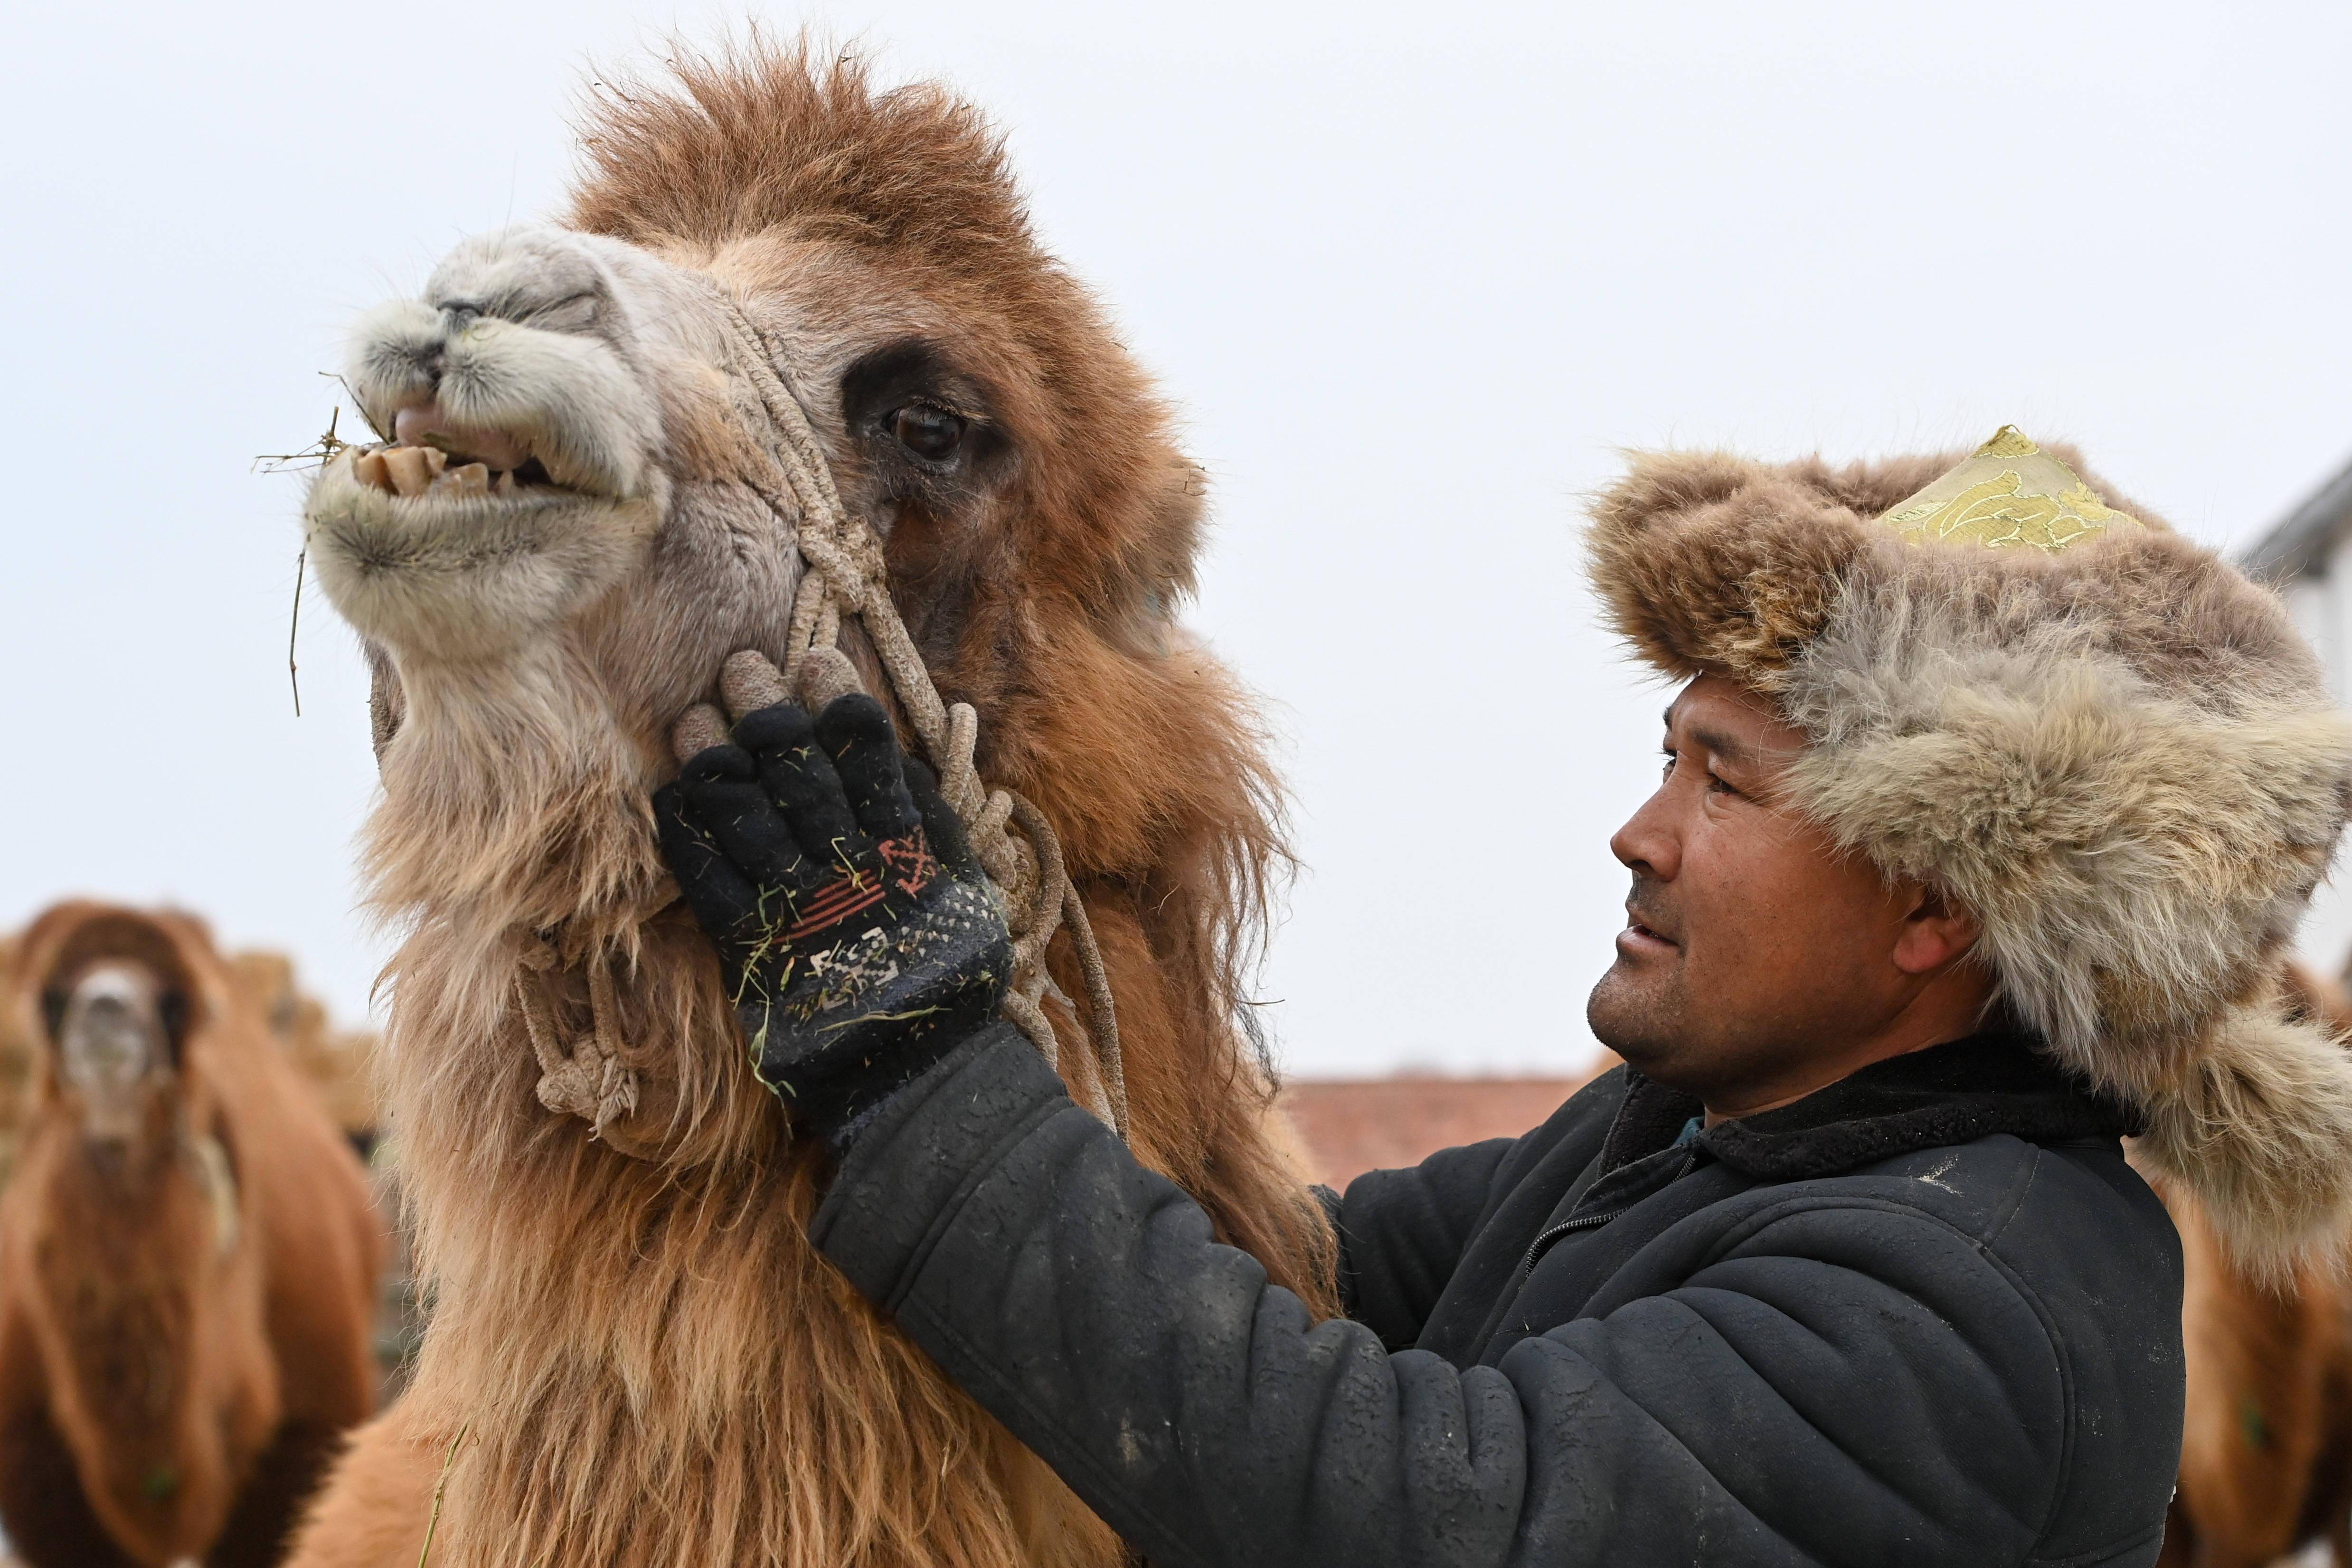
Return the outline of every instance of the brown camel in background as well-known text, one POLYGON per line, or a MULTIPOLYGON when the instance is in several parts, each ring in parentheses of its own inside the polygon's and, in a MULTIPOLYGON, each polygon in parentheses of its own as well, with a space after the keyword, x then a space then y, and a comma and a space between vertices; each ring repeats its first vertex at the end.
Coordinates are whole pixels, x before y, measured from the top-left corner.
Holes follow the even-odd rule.
MULTIPOLYGON (((2160 1561, 2161 1568, 2257 1568, 2306 1543, 2325 1540, 2338 1568, 2352 1568, 2352 1286, 2336 1266, 2307 1262, 2287 1284, 2273 1286, 2251 1278, 2228 1262, 2194 1201, 2175 1185, 2155 1181, 2181 1233, 2186 1273, 2184 1323, 2188 1387, 2180 1476, 2160 1561)), ((2283 989, 2290 1009, 2329 1024, 2339 1037, 2352 1041, 2352 1001, 2337 984, 2290 965, 2283 989)))
POLYGON ((369 1414, 376 1383, 371 1332, 382 1238, 359 1163, 195 920, 70 902, 49 910, 21 934, 0 992, 14 1029, 38 1047, 16 1172, 0 1203, 0 1519, 20 1555, 36 1568, 157 1567, 193 1559, 223 1568, 277 1562, 298 1510, 343 1433, 369 1414))
MULTIPOLYGON (((6 1006, 0 1005, 0 1185, 4 1185, 14 1166, 17 1142, 28 1102, 38 1050, 37 1042, 6 1006)), ((13 963, 17 942, 15 933, 0 933, 0 976, 5 975, 13 963)))
POLYGON ((323 1003, 298 985, 293 961, 279 952, 254 950, 236 952, 228 962, 238 984, 253 998, 277 1040, 363 1160, 380 1131, 380 1117, 369 1072, 373 1037, 368 1031, 335 1029, 323 1003))
POLYGON ((399 1172, 394 1161, 376 1157, 383 1122, 373 1079, 373 1031, 335 1027, 322 1001, 299 985, 292 960, 275 951, 253 950, 234 953, 229 965, 268 1024, 273 1036, 367 1168, 371 1190, 389 1243, 380 1279, 374 1350, 383 1373, 382 1395, 388 1402, 403 1385, 422 1325, 424 1305, 416 1296, 405 1232, 400 1226, 399 1172))
MULTIPOLYGON (((817 1258, 804 1233, 826 1166, 754 1079, 713 957, 657 858, 647 798, 674 772, 667 731, 739 648, 782 657, 800 567, 795 518, 754 487, 776 469, 763 389, 799 400, 847 506, 882 536, 891 594, 944 696, 978 709, 982 776, 1026 795, 1053 824, 1104 952, 1118 1005, 1136 1152, 1198 1196, 1223 1234, 1326 1310, 1332 1242, 1318 1209, 1266 1132, 1272 1082, 1238 1017, 1265 877, 1281 858, 1262 736, 1232 678, 1178 622, 1201 545, 1202 486, 1150 384, 1088 296, 1035 241, 995 134, 975 110, 933 86, 877 90, 855 60, 756 45, 739 58, 685 63, 666 88, 606 87, 568 226, 514 229, 461 246, 415 299, 371 312, 354 332, 351 384, 389 446, 330 461, 305 506, 310 561, 375 660, 382 796, 364 841, 373 905, 407 933, 388 969, 387 1106, 434 1310, 408 1392, 354 1443, 296 1551, 299 1564, 414 1566, 431 1535, 432 1567, 668 1568, 678 1563, 977 1568, 1120 1563, 1112 1533, 817 1258), (550 1108, 575 1091, 579 1041, 596 1043, 599 1127, 550 1108)), ((1065 1012, 1059 1065, 1084 1103, 1099 1098, 1094 1057, 1065 1012)), ((1065 943, 1052 961, 1064 990, 1082 989, 1065 943)))

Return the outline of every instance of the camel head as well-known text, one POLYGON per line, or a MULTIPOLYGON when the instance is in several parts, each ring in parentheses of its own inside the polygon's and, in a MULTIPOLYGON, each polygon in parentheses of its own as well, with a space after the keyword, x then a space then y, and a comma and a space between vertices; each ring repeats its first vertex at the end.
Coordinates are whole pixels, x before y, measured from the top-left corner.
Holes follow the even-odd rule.
POLYGON ((186 1232, 192 1281, 234 1266, 243 1204, 211 1040, 220 1035, 236 1003, 226 971, 201 923, 184 916, 71 901, 52 908, 26 929, 13 962, 9 1000, 19 1027, 37 1044, 24 1138, 42 1179, 76 1193, 71 1202, 110 1213, 125 1237, 150 1228, 186 1232))
POLYGON ((873 91, 857 67, 785 51, 685 67, 675 92, 609 97, 587 128, 588 173, 565 225, 511 228, 461 243, 415 295, 365 313, 352 336, 346 380, 385 445, 340 456, 316 479, 306 508, 307 541, 325 589, 374 658, 385 809, 372 850, 384 902, 539 926, 643 902, 660 881, 643 799, 673 768, 667 729, 739 647, 781 656, 799 567, 794 517, 753 487, 776 440, 748 363, 760 358, 807 414, 845 503, 883 538, 899 607, 949 696, 979 706, 1000 766, 1023 771, 1021 724, 1003 710, 1059 639, 1156 659, 1169 647, 1169 608, 1189 586, 1199 489, 1146 383, 1087 296, 1035 243, 995 139, 974 111, 931 88, 873 91))
POLYGON ((103 1177, 143 1189, 178 1161, 209 1159, 190 1152, 209 1134, 213 1089, 202 1074, 189 1071, 191 1037, 216 1016, 223 1001, 208 943, 191 920, 95 905, 67 904, 40 918, 26 932, 19 963, 19 1001, 34 1016, 31 1033, 41 1047, 33 1118, 50 1136, 71 1140, 103 1177))

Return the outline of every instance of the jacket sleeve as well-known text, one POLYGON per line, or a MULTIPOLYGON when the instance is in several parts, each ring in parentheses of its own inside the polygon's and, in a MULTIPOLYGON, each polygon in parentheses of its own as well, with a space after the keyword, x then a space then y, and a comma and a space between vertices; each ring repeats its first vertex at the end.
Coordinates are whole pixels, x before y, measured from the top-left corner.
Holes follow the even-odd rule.
POLYGON ((1366 1173, 1350 1183, 1344 1196, 1327 1205, 1339 1242, 1339 1286, 1349 1317, 1370 1327, 1388 1349, 1403 1349, 1415 1342, 1490 1203, 1496 1172, 1515 1146, 1515 1140, 1499 1139, 1443 1151, 1417 1166, 1366 1173))
POLYGON ((1463 1371, 1423 1351, 1388 1352, 1361 1323, 1316 1322, 1245 1254, 1213 1242, 1206 1215, 1068 1100, 1051 1070, 1010 1030, 986 1034, 895 1100, 853 1147, 811 1233, 837 1267, 1134 1546, 1171 1568, 1265 1563, 1296 1568, 1816 1563, 1982 1565, 2022 1561, 2053 1502, 2066 1423, 2063 1371, 2040 1316, 1971 1238, 1895 1203, 1794 1209, 1700 1241, 1680 1289, 1637 1298, 1517 1342, 1496 1365, 1463 1371))

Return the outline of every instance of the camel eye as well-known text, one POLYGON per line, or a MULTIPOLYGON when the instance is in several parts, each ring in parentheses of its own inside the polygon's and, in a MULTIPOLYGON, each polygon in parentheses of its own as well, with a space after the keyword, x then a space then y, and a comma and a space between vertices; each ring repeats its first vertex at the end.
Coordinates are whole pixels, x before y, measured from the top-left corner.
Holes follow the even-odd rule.
POLYGON ((910 403, 897 409, 890 416, 890 428, 894 437, 916 456, 932 462, 943 461, 953 455, 962 441, 966 426, 965 419, 927 404, 910 403))

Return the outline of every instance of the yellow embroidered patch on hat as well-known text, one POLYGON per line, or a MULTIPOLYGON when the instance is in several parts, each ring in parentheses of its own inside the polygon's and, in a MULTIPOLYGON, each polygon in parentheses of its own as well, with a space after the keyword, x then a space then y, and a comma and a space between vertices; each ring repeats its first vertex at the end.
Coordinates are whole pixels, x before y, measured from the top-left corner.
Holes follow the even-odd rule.
POLYGON ((2004 426, 1971 456, 1879 518, 1915 542, 1976 543, 1990 549, 2029 545, 2053 553, 2115 527, 2141 528, 2138 520, 2105 505, 2066 463, 2042 450, 2012 426, 2004 426))

